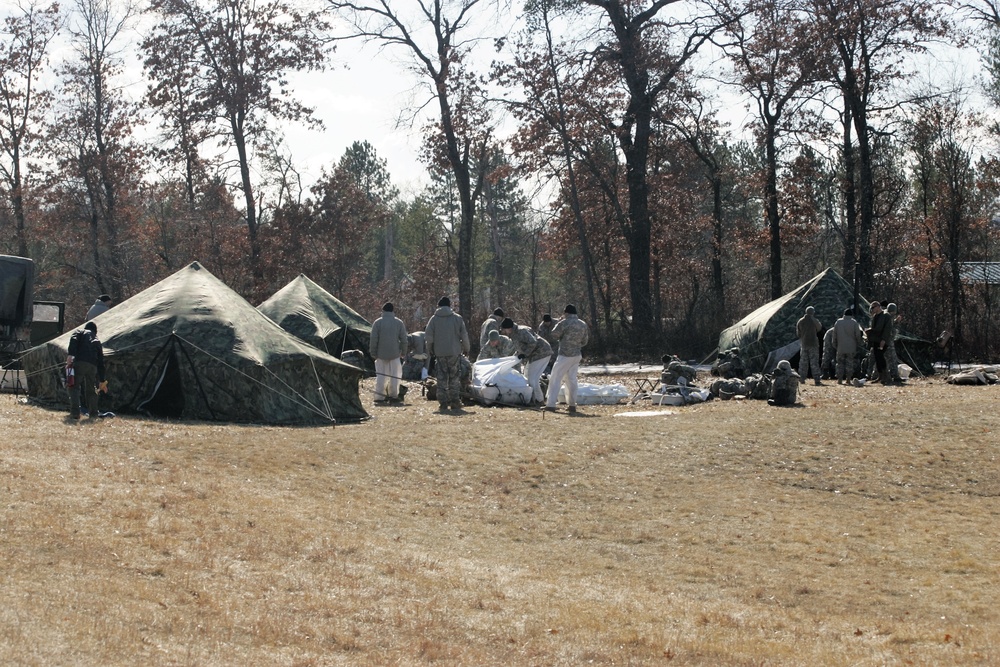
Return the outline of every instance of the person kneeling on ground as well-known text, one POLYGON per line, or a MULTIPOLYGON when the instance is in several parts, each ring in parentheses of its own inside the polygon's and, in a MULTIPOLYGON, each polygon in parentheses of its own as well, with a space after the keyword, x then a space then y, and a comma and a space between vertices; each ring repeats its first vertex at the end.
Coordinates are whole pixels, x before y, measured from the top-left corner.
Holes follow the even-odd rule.
POLYGON ((791 367, 790 362, 786 360, 782 360, 778 364, 773 376, 771 391, 771 397, 768 401, 768 405, 781 406, 786 406, 795 404, 797 400, 797 391, 800 380, 800 376, 791 367))

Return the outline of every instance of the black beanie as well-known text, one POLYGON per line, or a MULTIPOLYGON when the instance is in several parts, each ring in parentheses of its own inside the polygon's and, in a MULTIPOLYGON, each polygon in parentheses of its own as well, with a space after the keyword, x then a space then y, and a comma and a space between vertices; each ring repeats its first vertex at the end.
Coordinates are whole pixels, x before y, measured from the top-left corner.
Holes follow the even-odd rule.
POLYGON ((84 329, 91 331, 91 332, 96 334, 97 330, 97 325, 93 322, 87 322, 84 327, 84 329))
POLYGON ((493 315, 500 317, 505 317, 505 314, 502 308, 497 307, 493 312, 493 315))
POLYGON ((445 296, 443 296, 439 301, 437 305, 440 307, 450 307, 451 303, 449 297, 445 296))
POLYGON ((564 313, 576 315, 577 311, 576 306, 572 304, 567 304, 564 310, 564 313))
POLYGON ((393 312, 394 308, 392 303, 391 302, 387 302, 383 305, 382 310, 386 312, 393 312))
POLYGON ((515 327, 513 320, 508 317, 501 322, 500 327, 502 329, 514 329, 515 327))

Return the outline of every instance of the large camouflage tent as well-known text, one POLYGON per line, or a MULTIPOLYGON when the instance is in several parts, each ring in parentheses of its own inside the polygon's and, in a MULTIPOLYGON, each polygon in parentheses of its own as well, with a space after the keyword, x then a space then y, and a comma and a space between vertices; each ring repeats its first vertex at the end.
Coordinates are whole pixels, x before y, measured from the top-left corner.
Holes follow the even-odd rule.
POLYGON ((309 344, 339 359, 346 350, 360 350, 369 371, 374 371, 374 362, 369 353, 371 324, 355 311, 303 274, 300 275, 258 306, 258 310, 271 319, 288 332, 309 344))
MULTIPOLYGON (((799 350, 796 324, 808 306, 814 307, 816 316, 826 330, 843 315, 845 309, 854 305, 854 288, 833 269, 828 269, 783 296, 758 308, 720 334, 719 352, 739 347, 747 373, 753 373, 772 370, 779 359, 793 359, 799 350)), ((923 375, 933 374, 933 343, 899 330, 896 337, 897 355, 901 363, 907 364, 923 375)), ((859 295, 857 312, 855 318, 863 328, 870 325, 870 301, 859 295)))
MULTIPOLYGON (((774 352, 771 358, 776 363, 775 356, 789 358, 798 352, 796 323, 804 314, 806 307, 811 306, 815 308, 815 314, 826 330, 842 316, 845 309, 854 305, 854 294, 852 286, 833 269, 828 269, 781 297, 758 308, 722 332, 719 339, 719 350, 724 351, 736 347, 740 349, 747 372, 753 373, 765 370, 769 355, 774 352), (778 353, 783 348, 789 348, 790 352, 778 353)), ((870 302, 859 296, 859 312, 855 317, 863 327, 867 327, 869 322, 868 310, 870 302)))
MULTIPOLYGON (((163 417, 271 424, 327 424, 336 421, 358 421, 368 417, 360 401, 359 383, 363 374, 356 368, 342 362, 287 333, 196 262, 116 306, 94 320, 104 346, 111 396, 102 399, 102 410, 148 414, 163 417)), ((71 332, 28 351, 23 358, 30 395, 43 404, 69 406, 61 375, 71 332)))

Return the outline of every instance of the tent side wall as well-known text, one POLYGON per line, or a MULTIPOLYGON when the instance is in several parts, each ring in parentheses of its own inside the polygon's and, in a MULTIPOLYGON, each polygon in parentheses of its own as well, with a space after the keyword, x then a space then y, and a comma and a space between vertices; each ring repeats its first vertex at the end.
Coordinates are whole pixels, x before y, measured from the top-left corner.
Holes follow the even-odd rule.
MULTIPOLYGON (((306 359, 298 355, 266 366, 248 362, 235 366, 205 356, 197 350, 176 343, 171 350, 162 345, 130 350, 128 354, 108 353, 105 362, 111 393, 102 398, 101 409, 124 413, 141 413, 155 394, 166 364, 176 362, 180 381, 162 389, 172 391, 180 388, 182 395, 169 398, 182 406, 180 414, 162 415, 184 419, 293 425, 298 424, 328 424, 331 417, 342 422, 360 421, 368 417, 359 397, 360 372, 331 363, 319 357, 306 359)), ((55 341, 31 349, 23 358, 29 396, 45 406, 69 410, 69 400, 63 379, 66 350, 55 341)))
POLYGON ((54 342, 49 342, 30 349, 21 358, 27 384, 27 392, 30 397, 45 405, 69 409, 69 399, 65 384, 65 369, 66 351, 54 342))

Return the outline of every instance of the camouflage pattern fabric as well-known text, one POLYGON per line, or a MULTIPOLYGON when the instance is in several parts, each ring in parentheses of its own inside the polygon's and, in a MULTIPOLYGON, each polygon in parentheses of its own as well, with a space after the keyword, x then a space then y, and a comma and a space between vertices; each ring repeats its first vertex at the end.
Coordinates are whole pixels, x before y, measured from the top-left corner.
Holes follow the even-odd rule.
POLYGON ((460 356, 450 356, 442 357, 438 356, 435 361, 435 374, 437 381, 437 399, 442 409, 461 403, 461 383, 462 365, 460 356))
POLYGON ((566 314, 555 326, 552 332, 552 338, 559 342, 559 354, 569 357, 580 356, 582 352, 582 348, 586 346, 589 340, 589 326, 575 314, 566 314))
POLYGON ((852 380, 855 372, 855 364, 856 352, 842 354, 838 353, 836 357, 836 376, 838 383, 852 380))
MULTIPOLYGON (((747 372, 760 372, 763 368, 769 352, 780 348, 798 339, 796 324, 807 306, 814 306, 816 318, 821 322, 833 322, 843 314, 844 309, 854 304, 853 286, 832 269, 828 269, 778 299, 766 303, 720 334, 718 346, 720 350, 727 350, 735 347, 740 348, 747 372)), ((864 311, 858 318, 863 324, 867 324, 868 301, 860 297, 858 307, 864 311)))
POLYGON ((836 350, 833 343, 834 335, 834 330, 831 326, 824 335, 822 358, 822 373, 823 377, 834 378, 836 374, 835 363, 836 350))
POLYGON ((713 375, 728 379, 735 378, 743 378, 746 376, 744 364, 738 348, 732 348, 719 354, 718 359, 714 362, 710 372, 713 375))
POLYGON ((493 330, 499 331, 499 325, 502 318, 495 315, 491 315, 482 323, 480 333, 480 347, 487 345, 489 332, 493 330))
POLYGON ((495 359, 515 355, 516 351, 513 343, 509 337, 501 334, 497 345, 493 345, 488 342, 482 347, 476 360, 491 359, 495 359))
POLYGON ((893 339, 888 342, 885 351, 885 357, 889 374, 894 381, 899 379, 899 359, 896 351, 895 340, 893 339))
POLYGON ((797 393, 800 377, 793 371, 786 371, 782 372, 781 369, 776 369, 771 384, 771 390, 770 403, 774 405, 793 405, 797 400, 797 393))
POLYGON ((770 397, 772 380, 770 376, 762 374, 752 374, 745 379, 745 384, 746 396, 751 399, 766 400, 770 397))
POLYGON ((542 359, 548 360, 552 353, 552 349, 548 342, 533 332, 529 327, 522 325, 516 325, 510 336, 516 348, 518 355, 524 355, 528 362, 536 361, 542 359))
MULTIPOLYGON (((106 372, 113 390, 106 404, 109 411, 125 413, 147 413, 171 418, 273 424, 329 424, 331 420, 356 421, 369 417, 360 401, 359 384, 364 372, 325 353, 282 329, 196 262, 119 304, 101 316, 101 337, 104 348, 106 372)), ((67 406, 63 367, 71 332, 28 351, 23 358, 30 395, 40 403, 67 406)))
POLYGON ((822 376, 819 351, 818 347, 811 348, 802 348, 800 351, 800 359, 798 372, 801 379, 804 380, 808 378, 811 369, 814 380, 818 383, 822 376))
POLYGON ((374 360, 368 352, 372 325, 361 315, 304 275, 300 275, 258 306, 258 310, 275 322, 286 331, 309 344, 337 358, 346 350, 361 350, 365 358, 363 368, 370 373, 374 371, 374 360))

